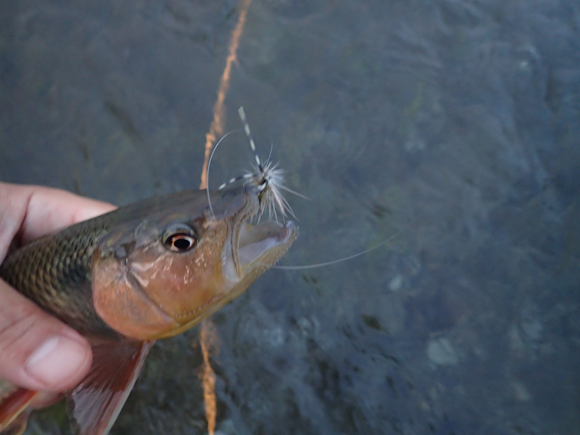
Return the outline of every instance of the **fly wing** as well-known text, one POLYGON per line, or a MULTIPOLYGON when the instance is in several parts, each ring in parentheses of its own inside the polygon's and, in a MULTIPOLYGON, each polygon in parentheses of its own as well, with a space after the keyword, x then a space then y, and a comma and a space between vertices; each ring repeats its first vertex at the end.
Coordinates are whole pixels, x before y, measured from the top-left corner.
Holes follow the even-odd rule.
POLYGON ((86 378, 76 387, 67 393, 67 406, 74 432, 80 435, 104 435, 108 433, 120 412, 140 372, 144 361, 154 341, 146 341, 142 342, 122 340, 100 344, 93 347, 93 363, 90 371, 86 378))

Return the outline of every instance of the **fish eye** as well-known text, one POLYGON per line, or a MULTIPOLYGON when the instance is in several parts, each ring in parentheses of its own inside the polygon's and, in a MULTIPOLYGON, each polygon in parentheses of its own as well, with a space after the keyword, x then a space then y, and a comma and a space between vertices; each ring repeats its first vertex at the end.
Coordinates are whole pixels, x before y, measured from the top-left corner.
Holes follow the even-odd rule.
POLYGON ((166 248, 174 252, 186 252, 193 248, 197 242, 197 238, 195 232, 190 228, 184 225, 180 225, 169 229, 165 233, 163 237, 163 243, 166 248))

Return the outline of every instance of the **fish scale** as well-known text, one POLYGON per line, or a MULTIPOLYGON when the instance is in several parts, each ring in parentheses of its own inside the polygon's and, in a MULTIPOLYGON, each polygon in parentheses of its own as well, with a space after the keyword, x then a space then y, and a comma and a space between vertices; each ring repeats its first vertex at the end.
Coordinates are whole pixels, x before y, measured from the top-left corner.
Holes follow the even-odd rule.
POLYGON ((89 332, 93 329, 101 330, 108 329, 95 313, 92 303, 90 269, 91 258, 100 234, 104 234, 104 229, 86 228, 94 223, 81 225, 54 235, 41 238, 27 245, 10 255, 0 267, 0 276, 23 294, 33 300, 47 311, 83 332, 89 332))

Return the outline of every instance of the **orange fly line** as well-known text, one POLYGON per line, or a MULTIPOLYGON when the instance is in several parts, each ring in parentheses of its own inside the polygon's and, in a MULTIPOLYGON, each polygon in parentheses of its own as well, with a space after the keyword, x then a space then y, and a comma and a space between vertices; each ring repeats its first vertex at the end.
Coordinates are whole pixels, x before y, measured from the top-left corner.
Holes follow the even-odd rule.
MULTIPOLYGON (((237 51, 245 23, 247 12, 252 0, 242 0, 240 6, 240 14, 236 25, 232 32, 228 48, 228 56, 226 60, 226 64, 219 83, 217 99, 213 109, 213 119, 206 137, 205 150, 205 157, 201 177, 200 189, 205 189, 207 185, 207 171, 210 155, 218 137, 223 136, 225 117, 224 104, 226 95, 229 88, 232 66, 237 58, 237 51)), ((217 338, 216 332, 210 320, 202 322, 200 340, 204 363, 200 374, 202 381, 204 395, 205 413, 208 426, 208 434, 213 435, 216 427, 216 413, 217 409, 215 387, 215 373, 209 361, 210 354, 215 353, 217 346, 216 342, 217 338)))

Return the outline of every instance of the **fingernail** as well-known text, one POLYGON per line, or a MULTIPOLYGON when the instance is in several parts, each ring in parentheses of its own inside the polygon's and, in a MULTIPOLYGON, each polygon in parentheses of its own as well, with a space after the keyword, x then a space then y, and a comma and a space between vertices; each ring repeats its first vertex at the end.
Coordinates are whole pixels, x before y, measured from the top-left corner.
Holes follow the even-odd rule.
POLYGON ((84 363, 87 357, 87 349, 77 342, 61 336, 56 336, 47 340, 30 356, 25 365, 25 369, 28 374, 48 387, 55 386, 58 388, 58 384, 72 377, 76 372, 84 363))

